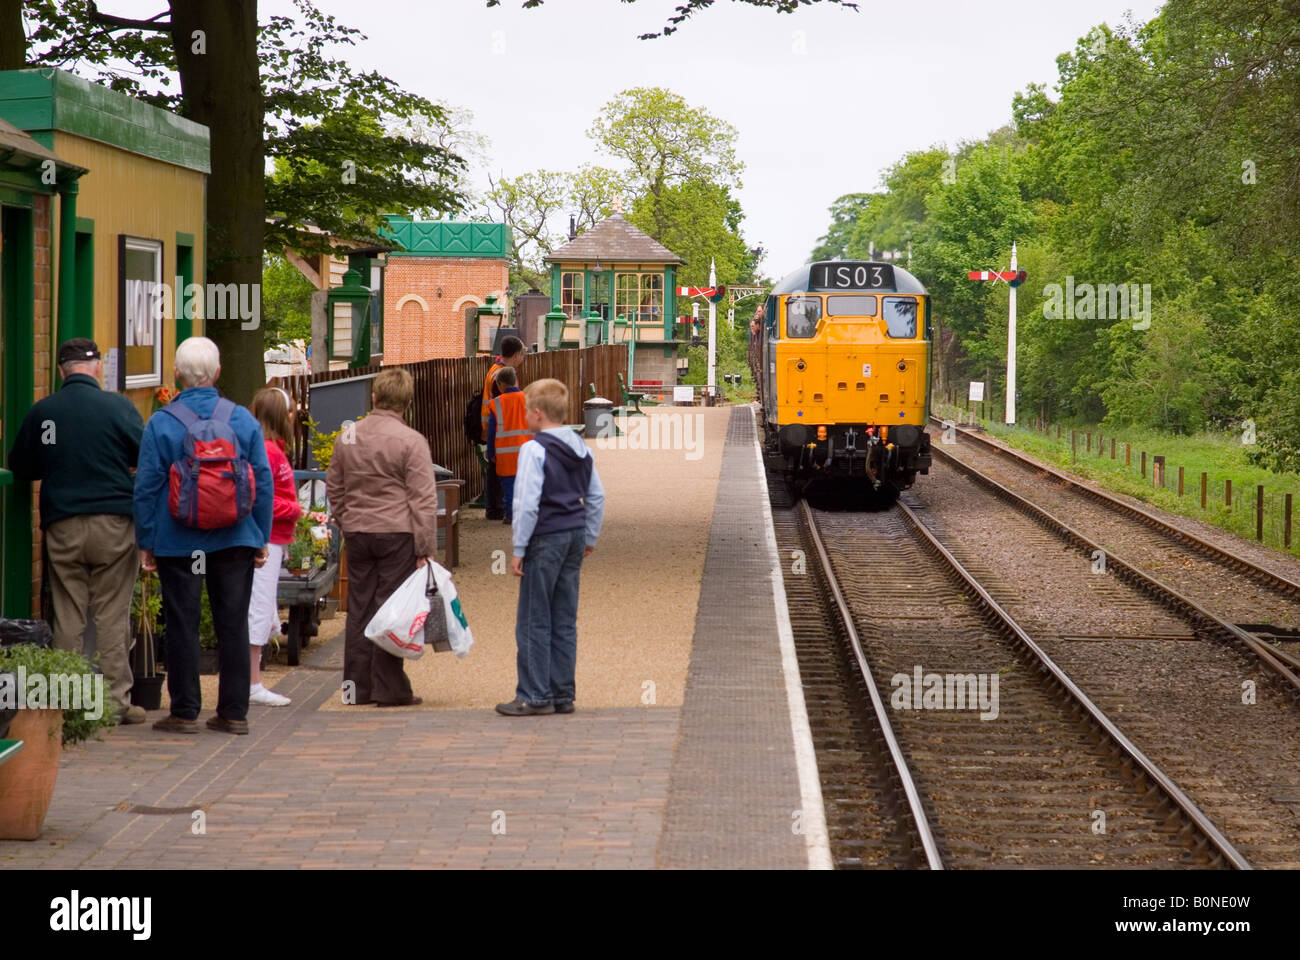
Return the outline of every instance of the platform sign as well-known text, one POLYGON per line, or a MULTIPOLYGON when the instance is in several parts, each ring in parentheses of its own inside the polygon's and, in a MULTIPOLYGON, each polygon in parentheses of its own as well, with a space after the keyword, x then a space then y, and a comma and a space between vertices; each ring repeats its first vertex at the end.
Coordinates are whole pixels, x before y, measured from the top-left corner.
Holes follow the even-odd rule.
POLYGON ((973 381, 969 383, 969 402, 982 402, 984 398, 984 382, 973 381))
POLYGON ((693 405, 694 401, 694 391, 693 387, 689 385, 684 386, 678 385, 673 386, 673 399, 675 404, 682 405, 693 405))

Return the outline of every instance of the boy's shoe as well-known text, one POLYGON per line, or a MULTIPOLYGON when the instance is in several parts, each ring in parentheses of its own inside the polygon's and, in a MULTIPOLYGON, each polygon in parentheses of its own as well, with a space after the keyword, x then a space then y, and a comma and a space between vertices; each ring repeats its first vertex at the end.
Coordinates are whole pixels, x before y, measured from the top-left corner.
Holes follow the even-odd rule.
POLYGON ((550 704, 535 705, 517 699, 510 702, 497 704, 495 708, 498 713, 508 716, 527 716, 552 714, 556 712, 554 705, 550 704))
POLYGON ((229 720, 219 715, 215 715, 206 721, 206 726, 210 729, 234 735, 248 735, 249 729, 247 721, 229 720))
POLYGON ((500 510, 491 510, 486 512, 485 516, 487 520, 499 520, 504 518, 504 512, 500 510))
POLYGON ((169 715, 157 721, 152 725, 154 730, 165 732, 185 734, 197 734, 197 721, 192 719, 184 719, 173 714, 169 715))
POLYGON ((146 712, 143 708, 136 705, 130 705, 125 707, 120 711, 118 719, 118 724, 127 725, 140 724, 145 722, 147 718, 146 712))
POLYGON ((573 714, 575 709, 573 701, 555 701, 553 705, 555 714, 573 714))

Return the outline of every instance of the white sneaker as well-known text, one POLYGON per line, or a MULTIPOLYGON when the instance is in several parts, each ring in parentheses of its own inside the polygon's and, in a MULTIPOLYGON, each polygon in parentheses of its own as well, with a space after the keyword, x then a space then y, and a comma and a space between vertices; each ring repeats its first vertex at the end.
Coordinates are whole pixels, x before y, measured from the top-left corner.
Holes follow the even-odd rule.
POLYGON ((273 692, 260 685, 250 690, 249 703, 275 707, 287 705, 292 702, 290 698, 273 692))

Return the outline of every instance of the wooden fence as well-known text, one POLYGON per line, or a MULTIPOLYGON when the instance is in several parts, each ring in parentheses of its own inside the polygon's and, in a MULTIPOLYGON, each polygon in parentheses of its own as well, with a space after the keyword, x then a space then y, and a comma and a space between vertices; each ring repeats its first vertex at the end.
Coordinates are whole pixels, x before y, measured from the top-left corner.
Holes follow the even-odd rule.
MULTIPOLYGON (((413 376, 416 396, 407 421, 427 439, 434 461, 452 471, 454 476, 466 480, 465 499, 477 497, 482 488, 482 476, 476 452, 465 438, 463 423, 468 398, 481 391, 492 358, 481 356, 469 358, 434 359, 403 365, 413 376)), ((627 370, 628 346, 623 344, 529 354, 519 371, 522 385, 544 378, 558 378, 569 387, 568 423, 583 423, 583 403, 589 396, 589 384, 594 384, 598 395, 618 402, 622 401, 616 374, 627 370)), ((377 363, 362 368, 277 378, 270 383, 287 391, 298 409, 309 412, 310 384, 379 372, 385 368, 377 363)), ((308 450, 306 416, 302 414, 297 425, 290 461, 298 469, 306 468, 308 450)))

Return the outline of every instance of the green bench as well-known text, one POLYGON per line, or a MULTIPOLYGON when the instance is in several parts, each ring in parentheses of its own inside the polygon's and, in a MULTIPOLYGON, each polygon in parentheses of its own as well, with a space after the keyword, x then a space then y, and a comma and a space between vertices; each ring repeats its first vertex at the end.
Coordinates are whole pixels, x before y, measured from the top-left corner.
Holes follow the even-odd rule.
MULTIPOLYGON (((647 395, 641 392, 629 391, 626 386, 623 375, 620 372, 616 374, 619 387, 622 394, 622 399, 621 404, 625 408, 630 404, 633 408, 633 412, 640 414, 644 414, 640 407, 640 403, 647 395)), ((655 401, 646 401, 654 405, 655 401)))
POLYGON ((0 740, 0 765, 1 765, 18 753, 24 747, 24 742, 20 740, 0 740))

